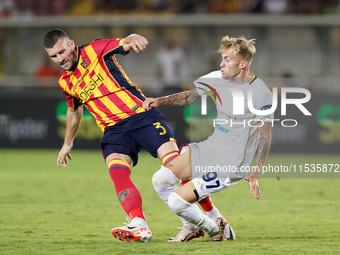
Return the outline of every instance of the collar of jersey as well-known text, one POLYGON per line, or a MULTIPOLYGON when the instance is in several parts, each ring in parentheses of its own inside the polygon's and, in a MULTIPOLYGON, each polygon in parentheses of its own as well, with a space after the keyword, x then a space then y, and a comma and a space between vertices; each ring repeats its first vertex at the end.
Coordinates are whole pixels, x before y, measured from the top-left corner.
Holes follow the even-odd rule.
POLYGON ((250 85, 254 82, 257 77, 255 77, 257 76, 253 74, 253 76, 249 82, 247 83, 250 85))
POLYGON ((81 46, 78 46, 80 47, 76 46, 77 58, 76 62, 73 69, 69 71, 73 71, 71 72, 75 71, 78 65, 80 57, 80 52, 81 50, 85 45, 81 46))

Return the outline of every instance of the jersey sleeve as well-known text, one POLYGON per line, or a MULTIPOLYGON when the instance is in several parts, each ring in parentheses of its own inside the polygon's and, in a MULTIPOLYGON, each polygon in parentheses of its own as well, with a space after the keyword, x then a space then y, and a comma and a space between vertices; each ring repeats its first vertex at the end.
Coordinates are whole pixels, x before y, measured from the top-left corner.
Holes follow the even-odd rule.
POLYGON ((124 51, 123 44, 123 42, 124 38, 118 38, 116 39, 106 39, 96 40, 91 43, 93 48, 97 53, 99 55, 98 53, 100 52, 105 56, 109 55, 110 56, 116 54, 118 54, 125 55, 129 53, 129 51, 124 51))
POLYGON ((77 109, 81 104, 82 106, 82 102, 77 98, 72 96, 60 86, 59 86, 66 98, 66 101, 69 108, 73 110, 77 109))
POLYGON ((212 92, 216 94, 216 80, 220 79, 220 72, 217 72, 215 71, 201 77, 195 81, 194 82, 195 87, 196 87, 199 94, 200 95, 205 94, 203 93, 208 93, 212 92))

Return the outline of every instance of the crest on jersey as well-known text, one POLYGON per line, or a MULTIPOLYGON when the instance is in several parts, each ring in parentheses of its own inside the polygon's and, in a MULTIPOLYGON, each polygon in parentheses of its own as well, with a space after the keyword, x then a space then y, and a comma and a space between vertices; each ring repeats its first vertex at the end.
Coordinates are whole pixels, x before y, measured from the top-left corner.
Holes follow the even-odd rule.
POLYGON ((259 110, 266 110, 271 109, 272 105, 266 105, 260 108, 262 109, 259 110))
POLYGON ((81 62, 81 66, 85 69, 89 68, 88 67, 86 60, 84 60, 81 62))

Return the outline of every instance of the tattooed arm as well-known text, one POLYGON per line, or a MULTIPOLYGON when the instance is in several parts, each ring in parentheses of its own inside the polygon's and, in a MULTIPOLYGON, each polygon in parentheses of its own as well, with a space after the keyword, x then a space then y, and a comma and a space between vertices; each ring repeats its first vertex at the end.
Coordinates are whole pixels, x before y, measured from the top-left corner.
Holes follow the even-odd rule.
MULTIPOLYGON (((255 166, 258 166, 255 168, 261 169, 263 165, 264 164, 270 149, 271 143, 271 130, 272 128, 271 123, 265 122, 263 126, 259 128, 260 134, 259 140, 258 141, 258 145, 256 161, 255 166)), ((252 172, 252 177, 259 178, 260 172, 261 171, 257 171, 253 173, 252 172)))
POLYGON ((201 97, 198 92, 196 88, 190 90, 171 95, 157 98, 147 98, 143 103, 143 108, 148 111, 151 107, 156 108, 160 105, 167 105, 182 106, 186 105, 191 104, 198 101, 201 97))
POLYGON ((271 127, 272 129, 271 123, 269 123, 265 122, 263 126, 259 128, 260 132, 260 136, 258 141, 258 145, 256 161, 255 166, 252 172, 245 180, 249 182, 250 186, 250 193, 254 195, 257 199, 262 199, 261 196, 259 186, 257 179, 259 178, 263 164, 264 164, 266 159, 268 155, 271 144, 271 127))

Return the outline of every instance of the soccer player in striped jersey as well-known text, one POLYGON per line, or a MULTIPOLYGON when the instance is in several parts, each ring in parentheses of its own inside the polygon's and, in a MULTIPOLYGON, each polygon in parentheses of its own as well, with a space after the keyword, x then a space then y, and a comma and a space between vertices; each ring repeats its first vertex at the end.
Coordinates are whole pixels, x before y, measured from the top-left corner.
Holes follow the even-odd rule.
POLYGON ((196 88, 176 94, 158 98, 149 98, 143 102, 143 107, 147 110, 160 105, 188 105, 201 99, 201 94, 214 92, 219 100, 216 100, 217 114, 214 133, 206 140, 198 143, 191 143, 188 151, 181 154, 166 166, 162 166, 160 170, 155 173, 152 180, 155 189, 162 198, 166 197, 170 209, 176 214, 192 224, 187 226, 174 238, 169 240, 179 242, 188 235, 193 235, 201 229, 210 235, 212 241, 235 240, 235 232, 222 216, 214 219, 205 214, 196 206, 195 202, 211 194, 221 191, 238 183, 244 179, 250 183, 250 193, 258 199, 262 199, 258 182, 259 175, 270 149, 272 122, 274 118, 273 114, 254 114, 250 109, 249 105, 239 97, 244 110, 243 114, 235 111, 233 103, 236 99, 230 91, 236 91, 247 99, 248 93, 252 93, 252 105, 255 110, 269 110, 272 105, 272 94, 263 81, 248 71, 256 51, 253 40, 248 40, 243 37, 235 38, 227 36, 222 38, 220 47, 218 51, 222 55, 221 70, 212 72, 200 78, 194 82, 196 88), (253 168, 250 168, 255 152, 257 152, 256 162, 253 168), (182 180, 191 180, 180 187, 176 185, 182 180), (254 170, 248 177, 247 174, 250 169, 254 170))
POLYGON ((44 47, 51 60, 63 70, 59 82, 59 86, 66 98, 68 107, 66 121, 66 131, 63 144, 57 159, 57 166, 68 167, 68 159, 72 159, 70 154, 76 134, 80 126, 84 105, 91 113, 104 134, 101 143, 102 153, 109 171, 110 176, 115 186, 118 198, 123 208, 132 221, 125 226, 112 229, 112 234, 118 239, 124 241, 139 240, 145 242, 149 241, 152 235, 143 212, 141 195, 130 177, 132 167, 137 164, 139 151, 143 148, 154 157, 158 157, 165 166, 178 155, 178 149, 175 139, 162 114, 155 109, 151 111, 145 111, 142 106, 145 97, 141 90, 132 83, 115 58, 115 54, 125 55, 131 51, 141 52, 146 49, 148 42, 143 36, 132 34, 124 38, 96 40, 81 46, 77 46, 62 29, 53 29, 46 33, 43 40, 44 47))

